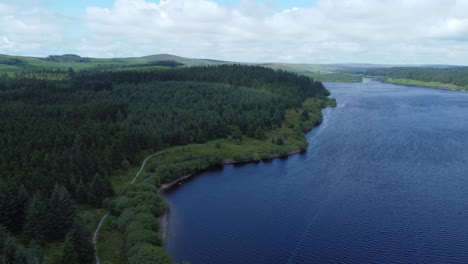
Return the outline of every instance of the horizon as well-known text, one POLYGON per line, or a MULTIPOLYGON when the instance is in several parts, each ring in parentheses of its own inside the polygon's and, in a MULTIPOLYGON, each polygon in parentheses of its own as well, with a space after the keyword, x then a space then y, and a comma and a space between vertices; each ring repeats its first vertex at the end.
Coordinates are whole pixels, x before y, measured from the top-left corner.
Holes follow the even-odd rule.
POLYGON ((468 21, 463 11, 468 8, 468 2, 433 0, 429 1, 409 0, 385 1, 330 0, 298 1, 270 0, 114 0, 67 2, 52 0, 7 0, 0 4, 0 53, 16 56, 41 57, 58 54, 77 54, 83 57, 102 58, 120 58, 139 57, 155 54, 174 54, 181 57, 214 59, 233 62, 264 63, 322 64, 433 65, 465 66, 468 59, 468 21))
POLYGON ((313 65, 328 66, 363 65, 377 66, 396 67, 441 67, 445 66, 452 67, 468 67, 468 64, 435 64, 431 63, 425 64, 396 64, 376 63, 354 62, 347 62, 325 63, 319 63, 295 62, 273 61, 260 62, 238 61, 232 61, 220 60, 216 58, 199 58, 185 57, 174 54, 160 53, 162 54, 149 54, 141 56, 135 57, 93 57, 83 56, 79 54, 70 53, 58 54, 51 54, 44 56, 18 55, 4 54, 0 54, 0 56, 23 57, 27 58, 42 59, 46 58, 49 56, 60 56, 71 55, 78 56, 83 58, 98 59, 136 59, 154 56, 164 55, 177 57, 185 59, 202 60, 209 60, 228 63, 251 64, 263 65, 270 64, 280 64, 303 65, 313 65))

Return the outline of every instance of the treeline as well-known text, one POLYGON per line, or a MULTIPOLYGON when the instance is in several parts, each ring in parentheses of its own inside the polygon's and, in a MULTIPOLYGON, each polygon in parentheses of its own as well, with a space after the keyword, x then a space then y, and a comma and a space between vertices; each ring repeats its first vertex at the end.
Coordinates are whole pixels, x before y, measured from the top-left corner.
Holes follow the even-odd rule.
POLYGON ((221 65, 217 66, 204 66, 180 68, 167 71, 151 72, 140 71, 140 72, 131 71, 121 72, 104 71, 98 72, 82 72, 76 76, 74 86, 76 89, 86 87, 87 82, 92 82, 96 81, 114 83, 133 83, 135 84, 152 81, 189 81, 200 82, 221 83, 236 86, 241 86, 264 90, 279 95, 287 96, 297 100, 295 105, 298 105, 306 98, 311 96, 328 95, 326 90, 320 82, 316 82, 312 79, 308 77, 280 70, 276 70, 258 66, 232 65, 221 65))
POLYGON ((447 84, 452 84, 465 87, 468 87, 468 67, 459 67, 437 68, 406 67, 396 67, 394 68, 386 68, 370 69, 364 72, 366 75, 387 77, 390 78, 394 78, 409 79, 427 82, 437 82, 447 84))
POLYGON ((91 59, 79 56, 80 55, 70 54, 67 54, 63 55, 51 55, 47 57, 44 59, 45 61, 58 62, 73 62, 86 63, 90 63, 91 61, 91 59))
MULTIPOLYGON (((114 194, 110 181, 111 171, 138 163, 141 150, 159 150, 170 146, 204 142, 211 139, 226 138, 239 139, 243 135, 260 138, 268 131, 279 126, 287 109, 299 105, 306 98, 312 96, 322 97, 329 94, 322 84, 304 76, 253 66, 232 65, 211 67, 177 68, 159 72, 112 71, 67 72, 68 78, 63 80, 40 79, 35 75, 19 75, 15 78, 7 77, 0 78, 0 222, 11 234, 39 244, 66 239, 64 258, 83 259, 83 256, 72 255, 76 251, 92 255, 86 230, 76 220, 75 203, 90 204, 97 207, 104 206, 105 198, 114 194)), ((159 242, 151 235, 151 244, 155 248, 132 242, 137 238, 127 237, 129 255, 133 256, 136 264, 148 252, 161 250, 159 242)), ((131 212, 156 217, 161 210, 143 209, 131 212)), ((126 234, 144 233, 129 229, 123 225, 121 229, 126 234)), ((130 199, 143 199, 129 190, 125 195, 130 199)), ((149 229, 154 233, 154 227, 144 226, 143 230, 149 229)))
POLYGON ((74 201, 72 199, 66 188, 56 185, 50 197, 42 197, 39 192, 31 196, 28 190, 22 184, 17 191, 4 183, 0 180, 0 263, 14 263, 37 264, 44 263, 40 247, 44 243, 66 239, 65 248, 62 257, 62 263, 78 263, 82 264, 91 263, 93 260, 94 249, 90 239, 90 234, 84 227, 76 216, 74 201), (18 232, 22 229, 22 243, 18 243, 16 239, 9 232, 18 232), (23 244, 30 245, 25 248, 23 244))

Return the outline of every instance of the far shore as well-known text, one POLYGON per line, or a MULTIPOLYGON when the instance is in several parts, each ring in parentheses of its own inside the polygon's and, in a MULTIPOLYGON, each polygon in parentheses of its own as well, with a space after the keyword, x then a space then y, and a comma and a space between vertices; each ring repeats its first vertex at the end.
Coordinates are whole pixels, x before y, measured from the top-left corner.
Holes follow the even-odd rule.
POLYGON ((409 79, 398 79, 388 78, 384 80, 383 79, 382 82, 407 86, 415 87, 419 87, 430 88, 448 90, 466 92, 468 91, 468 88, 463 87, 452 84, 429 82, 420 81, 409 79))

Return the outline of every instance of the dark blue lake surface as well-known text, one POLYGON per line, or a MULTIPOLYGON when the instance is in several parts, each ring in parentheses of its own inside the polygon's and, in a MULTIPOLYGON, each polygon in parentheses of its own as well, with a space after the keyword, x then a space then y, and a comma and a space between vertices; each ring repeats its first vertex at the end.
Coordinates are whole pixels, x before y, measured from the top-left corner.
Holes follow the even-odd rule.
POLYGON ((468 263, 468 94, 454 91, 409 87, 373 82, 354 84, 325 84, 338 102, 338 107, 324 109, 324 122, 307 135, 310 144, 307 153, 292 156, 287 159, 239 166, 225 166, 222 170, 206 172, 166 195, 170 209, 166 248, 175 261, 186 260, 193 264, 204 263, 468 263))

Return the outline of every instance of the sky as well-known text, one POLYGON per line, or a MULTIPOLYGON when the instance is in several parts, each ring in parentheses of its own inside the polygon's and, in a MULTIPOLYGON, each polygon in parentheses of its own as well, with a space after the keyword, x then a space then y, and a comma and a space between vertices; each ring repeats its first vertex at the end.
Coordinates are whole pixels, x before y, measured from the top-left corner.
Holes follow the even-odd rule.
POLYGON ((468 0, 300 0, 296 1, 278 0, 0 0, 0 54, 35 56, 44 56, 70 53, 88 57, 134 57, 165 53, 194 58, 205 58, 244 62, 336 63, 424 64, 468 65, 468 0))

